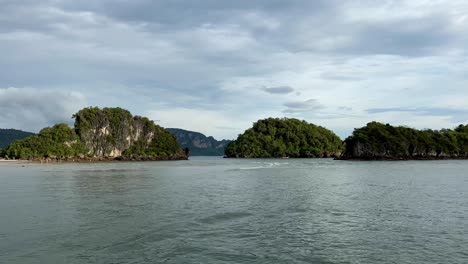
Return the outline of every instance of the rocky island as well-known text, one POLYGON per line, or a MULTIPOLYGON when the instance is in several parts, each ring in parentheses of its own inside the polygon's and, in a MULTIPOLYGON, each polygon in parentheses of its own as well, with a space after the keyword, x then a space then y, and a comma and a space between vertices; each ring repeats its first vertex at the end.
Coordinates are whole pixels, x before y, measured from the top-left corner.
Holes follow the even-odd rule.
POLYGON ((428 130, 418 130, 406 127, 399 126, 397 127, 377 122, 370 122, 364 127, 355 129, 352 135, 345 140, 345 150, 339 159, 367 160, 403 160, 458 159, 464 159, 468 158, 468 125, 459 125, 456 129, 428 130))
POLYGON ((177 128, 167 128, 165 129, 175 136, 182 148, 186 148, 190 149, 190 156, 224 156, 225 149, 229 142, 232 142, 229 140, 217 140, 211 136, 208 137, 201 133, 177 128))
POLYGON ((65 161, 82 161, 87 160, 91 161, 110 160, 173 160, 188 159, 188 151, 183 151, 175 137, 163 128, 157 125, 146 117, 134 116, 127 110, 120 108, 106 108, 90 107, 81 110, 72 117, 75 119, 74 128, 70 128, 67 124, 59 124, 43 129, 36 135, 15 141, 1 151, 0 156, 9 159, 65 161))
POLYGON ((304 121, 292 118, 268 118, 255 122, 253 127, 247 130, 227 146, 225 152, 225 156, 229 158, 306 158, 332 157, 336 157, 340 156, 343 149, 343 144, 341 139, 331 131, 323 127, 308 123, 304 121))

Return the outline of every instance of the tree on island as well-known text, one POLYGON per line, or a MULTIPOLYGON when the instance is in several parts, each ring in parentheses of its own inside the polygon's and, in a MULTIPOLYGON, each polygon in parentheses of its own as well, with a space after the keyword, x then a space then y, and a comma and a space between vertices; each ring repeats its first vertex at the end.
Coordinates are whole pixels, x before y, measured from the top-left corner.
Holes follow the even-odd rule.
POLYGON ((323 127, 312 124, 293 118, 268 118, 255 122, 253 127, 247 130, 227 146, 225 153, 227 157, 252 158, 280 158, 284 157, 299 158, 324 157, 332 157, 340 155, 343 148, 343 144, 340 138, 331 131, 323 127))
POLYGON ((38 135, 15 141, 0 153, 3 157, 15 159, 55 159, 59 160, 77 158, 91 158, 104 159, 109 158, 145 160, 187 159, 176 139, 173 135, 147 118, 136 116, 132 116, 130 112, 121 108, 105 108, 89 107, 81 110, 73 116, 75 124, 73 129, 65 124, 60 124, 41 130, 38 135))
POLYGON ((459 158, 468 157, 468 125, 460 125, 454 130, 449 129, 435 130, 418 130, 401 126, 397 127, 377 122, 370 122, 364 127, 355 129, 352 135, 345 140, 346 148, 342 157, 345 159, 418 159, 441 158, 459 158))

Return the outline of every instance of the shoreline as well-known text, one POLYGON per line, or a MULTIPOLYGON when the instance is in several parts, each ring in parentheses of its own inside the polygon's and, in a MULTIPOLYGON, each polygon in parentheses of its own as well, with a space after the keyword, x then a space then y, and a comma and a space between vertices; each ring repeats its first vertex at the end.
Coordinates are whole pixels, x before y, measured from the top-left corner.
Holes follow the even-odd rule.
POLYGON ((448 160, 468 160, 468 156, 466 157, 438 157, 430 156, 428 157, 340 157, 334 158, 335 160, 354 161, 429 161, 448 160))
POLYGON ((11 164, 26 163, 30 163, 33 161, 25 160, 14 160, 0 159, 0 164, 4 163, 5 164, 11 164))
POLYGON ((112 158, 80 158, 54 159, 34 159, 30 160, 18 159, 14 160, 0 159, 0 162, 11 164, 23 163, 44 164, 48 164, 71 163, 108 163, 131 162, 140 162, 163 161, 172 161, 189 160, 189 157, 183 157, 177 156, 175 157, 169 157, 165 159, 155 158, 136 158, 128 159, 120 157, 112 158))

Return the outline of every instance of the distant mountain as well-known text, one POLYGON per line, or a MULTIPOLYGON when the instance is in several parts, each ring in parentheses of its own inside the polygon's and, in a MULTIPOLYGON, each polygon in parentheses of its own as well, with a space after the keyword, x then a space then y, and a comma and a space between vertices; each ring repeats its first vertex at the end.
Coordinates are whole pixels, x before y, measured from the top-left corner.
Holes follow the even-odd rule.
POLYGON ((228 140, 223 140, 219 141, 215 139, 211 136, 207 137, 202 133, 175 128, 166 128, 169 132, 176 136, 177 139, 182 148, 188 147, 190 150, 190 155, 195 156, 224 156, 224 151, 228 143, 232 141, 228 140))
POLYGON ((3 148, 9 145, 13 141, 21 139, 34 135, 34 133, 13 129, 0 129, 0 148, 3 148))

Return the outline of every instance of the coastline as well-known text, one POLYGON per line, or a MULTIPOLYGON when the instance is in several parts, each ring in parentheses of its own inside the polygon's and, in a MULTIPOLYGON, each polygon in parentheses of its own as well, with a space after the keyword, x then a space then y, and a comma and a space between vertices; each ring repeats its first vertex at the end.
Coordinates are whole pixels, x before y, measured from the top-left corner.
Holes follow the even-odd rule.
POLYGON ((453 156, 446 156, 440 157, 432 156, 429 156, 425 157, 338 157, 334 158, 335 160, 360 161, 419 161, 428 161, 447 160, 468 160, 468 156, 457 156, 459 157, 453 156))
POLYGON ((26 160, 14 160, 0 159, 0 164, 14 164, 25 163, 29 163, 32 161, 26 160))
POLYGON ((29 160, 19 159, 14 160, 0 159, 0 162, 3 162, 4 164, 27 163, 41 164, 72 163, 98 163, 127 162, 160 161, 174 161, 187 160, 190 158, 187 156, 172 156, 165 158, 156 158, 152 157, 152 158, 147 157, 133 158, 114 157, 116 158, 107 157, 79 158, 81 157, 58 159, 53 158, 41 159, 33 159, 29 160))

